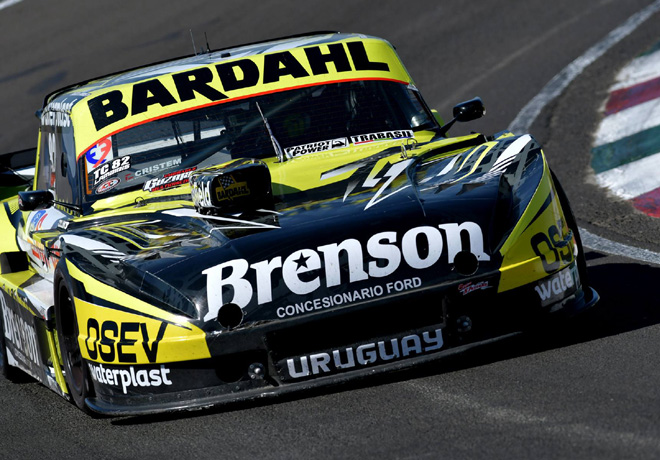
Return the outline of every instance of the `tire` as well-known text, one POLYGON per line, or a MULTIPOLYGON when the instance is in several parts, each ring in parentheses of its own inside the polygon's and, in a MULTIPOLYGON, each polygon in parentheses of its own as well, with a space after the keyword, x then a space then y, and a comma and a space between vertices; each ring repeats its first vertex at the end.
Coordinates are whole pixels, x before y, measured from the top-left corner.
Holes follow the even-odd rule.
POLYGON ((73 302, 72 290, 70 284, 64 274, 57 272, 55 276, 55 309, 57 333, 59 342, 62 361, 62 368, 71 398, 78 408, 89 414, 91 411, 85 402, 86 398, 93 396, 94 392, 87 364, 82 357, 78 341, 79 330, 76 318, 75 306, 73 302))
POLYGON ((578 226, 567 197, 561 185, 553 171, 551 171, 551 175, 566 221, 567 225, 573 233, 577 244, 579 254, 576 258, 581 283, 583 287, 590 286, 587 271, 587 266, 578 226))

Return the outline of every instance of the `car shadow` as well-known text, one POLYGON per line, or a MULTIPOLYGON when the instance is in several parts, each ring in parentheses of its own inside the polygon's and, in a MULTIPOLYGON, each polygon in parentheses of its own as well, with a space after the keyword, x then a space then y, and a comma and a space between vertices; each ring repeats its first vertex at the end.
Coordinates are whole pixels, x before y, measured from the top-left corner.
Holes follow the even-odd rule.
MULTIPOLYGON (((139 425, 239 411, 266 405, 280 404, 322 395, 333 394, 369 387, 373 387, 463 370, 604 338, 655 325, 660 323, 660 310, 654 288, 660 277, 660 267, 633 263, 603 263, 589 267, 588 273, 591 284, 600 295, 600 302, 594 307, 573 318, 560 322, 553 321, 548 327, 540 327, 526 333, 417 366, 413 368, 369 377, 338 385, 306 390, 296 393, 283 395, 273 399, 231 403, 203 410, 111 419, 113 425, 139 425)), ((608 257, 591 251, 587 260, 592 261, 608 257)))

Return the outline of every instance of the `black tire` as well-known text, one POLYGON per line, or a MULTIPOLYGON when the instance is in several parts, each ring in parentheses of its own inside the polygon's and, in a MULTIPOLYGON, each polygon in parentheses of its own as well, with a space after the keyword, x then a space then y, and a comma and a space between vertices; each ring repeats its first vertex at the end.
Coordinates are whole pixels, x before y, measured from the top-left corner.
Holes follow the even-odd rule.
POLYGON ((82 356, 77 338, 79 333, 71 286, 64 274, 57 272, 55 278, 55 305, 56 325, 62 360, 62 368, 71 398, 77 407, 89 414, 91 411, 85 402, 86 398, 93 396, 93 388, 88 367, 82 356))
POLYGON ((578 226, 567 197, 561 185, 553 171, 551 171, 551 175, 567 225, 573 233, 578 247, 577 265, 581 283, 585 289, 589 284, 586 261, 578 226))

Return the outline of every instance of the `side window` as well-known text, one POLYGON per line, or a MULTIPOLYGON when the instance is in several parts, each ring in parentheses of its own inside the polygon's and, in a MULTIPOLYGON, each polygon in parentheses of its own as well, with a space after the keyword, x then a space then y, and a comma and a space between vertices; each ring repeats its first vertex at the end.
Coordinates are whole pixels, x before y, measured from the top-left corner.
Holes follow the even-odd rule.
POLYGON ((56 181, 55 196, 61 201, 73 204, 78 204, 78 173, 75 156, 75 147, 73 137, 73 130, 70 128, 63 128, 60 135, 56 136, 57 145, 56 160, 56 181))
MULTIPOLYGON (((52 191, 57 200, 69 203, 75 203, 79 197, 75 185, 78 181, 75 157, 75 148, 73 136, 73 130, 70 123, 42 124, 40 130, 39 158, 37 176, 37 189, 52 191)), ((45 117, 41 119, 52 120, 47 112, 45 117)))
POLYGON ((54 192, 56 179, 55 170, 55 157, 57 141, 53 127, 42 125, 40 131, 40 143, 38 151, 39 155, 37 178, 37 189, 42 190, 49 190, 54 192))

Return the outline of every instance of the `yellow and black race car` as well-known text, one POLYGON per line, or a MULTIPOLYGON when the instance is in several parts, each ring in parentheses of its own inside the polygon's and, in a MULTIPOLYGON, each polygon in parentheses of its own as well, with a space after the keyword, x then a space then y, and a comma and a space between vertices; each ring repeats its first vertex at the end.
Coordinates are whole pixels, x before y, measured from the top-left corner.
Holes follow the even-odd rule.
MULTIPOLYGON (((540 146, 531 136, 508 133, 447 137, 451 123, 475 120, 486 112, 479 98, 456 105, 451 122, 444 125, 428 107, 392 47, 386 40, 363 35, 321 32, 219 50, 121 72, 67 87, 47 96, 41 114, 33 183, 28 191, 18 175, 7 187, 0 214, 0 281, 2 370, 10 378, 19 368, 87 411, 113 415, 142 414, 212 406, 223 402, 265 397, 409 366, 509 335, 529 325, 582 310, 596 303, 598 296, 587 284, 578 231, 564 194, 552 175, 540 146)), ((4 172, 26 166, 26 152, 0 157, 4 172)))

